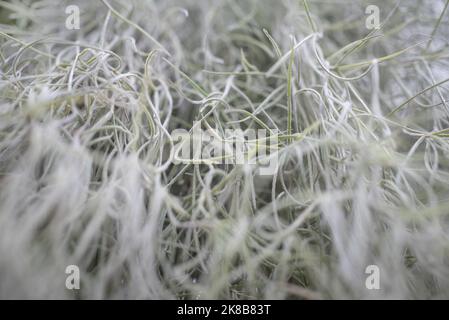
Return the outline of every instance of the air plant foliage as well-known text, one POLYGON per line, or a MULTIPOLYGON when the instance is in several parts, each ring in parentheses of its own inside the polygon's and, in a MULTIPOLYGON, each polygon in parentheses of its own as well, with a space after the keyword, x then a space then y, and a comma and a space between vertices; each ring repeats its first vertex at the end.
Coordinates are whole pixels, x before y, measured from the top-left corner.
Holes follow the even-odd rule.
POLYGON ((271 1, 235 0, 101 1, 10 0, 0 2, 0 298, 129 299, 286 299, 449 298, 449 35, 447 1, 341 1, 297 0, 271 1), (277 162, 271 175, 260 175, 258 166, 220 161, 173 161, 176 144, 171 134, 176 128, 192 132, 194 124, 228 142, 227 132, 264 129, 279 140, 270 151, 277 162), (65 270, 70 264, 79 267, 80 289, 68 290, 65 270), (370 4, 379 7, 379 24, 374 30, 367 27, 365 10, 370 4), (367 287, 367 266, 377 266, 379 287, 367 287), (79 28, 71 28, 66 10, 71 5, 79 9, 79 28))

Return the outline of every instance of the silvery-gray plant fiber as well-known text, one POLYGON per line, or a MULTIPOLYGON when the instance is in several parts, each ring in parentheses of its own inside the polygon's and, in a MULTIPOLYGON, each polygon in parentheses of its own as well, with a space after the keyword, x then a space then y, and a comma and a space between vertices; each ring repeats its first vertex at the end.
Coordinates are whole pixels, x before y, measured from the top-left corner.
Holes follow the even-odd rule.
POLYGON ((104 0, 100 1, 0 0, 0 298, 115 299, 449 299, 449 11, 446 0, 375 1, 287 0, 280 1, 232 0, 104 0), (226 141, 226 129, 264 129, 280 138, 270 153, 277 159, 273 175, 259 175, 258 166, 206 160, 174 163, 173 129, 192 130, 194 122, 226 141), (66 287, 67 266, 79 267, 80 289, 66 287), (79 7, 79 30, 74 21, 69 6, 79 7), (379 26, 375 22, 370 4, 379 8, 379 26))

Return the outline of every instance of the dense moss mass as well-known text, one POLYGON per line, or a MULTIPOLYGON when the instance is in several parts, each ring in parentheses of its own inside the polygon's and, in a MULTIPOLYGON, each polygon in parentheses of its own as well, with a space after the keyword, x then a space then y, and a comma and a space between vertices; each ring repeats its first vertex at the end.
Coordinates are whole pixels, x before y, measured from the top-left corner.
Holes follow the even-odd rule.
POLYGON ((449 25, 446 0, 374 1, 260 0, 105 0, 99 1, 13 0, 0 3, 0 298, 119 298, 232 299, 449 298, 449 25), (217 154, 210 151, 217 145, 232 151, 243 145, 243 158, 239 160, 234 153, 217 154), (200 148, 202 157, 181 156, 180 147, 200 148), (192 138, 182 147, 172 133, 177 130, 192 138), (195 130, 209 134, 209 147, 197 138, 195 130), (262 170, 268 162, 272 165, 269 171, 262 170), (261 130, 267 136, 250 134, 261 130))

